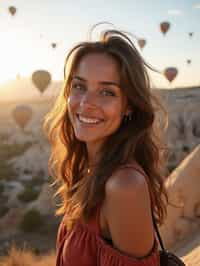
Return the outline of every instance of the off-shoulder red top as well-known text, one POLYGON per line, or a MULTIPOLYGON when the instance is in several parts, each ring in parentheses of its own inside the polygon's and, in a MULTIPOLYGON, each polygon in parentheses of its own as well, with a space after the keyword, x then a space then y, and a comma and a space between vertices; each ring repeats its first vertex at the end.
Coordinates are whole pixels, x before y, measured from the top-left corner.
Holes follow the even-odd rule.
POLYGON ((149 255, 142 258, 135 258, 124 253, 114 247, 110 244, 103 238, 101 234, 100 223, 100 214, 101 204, 97 205, 95 213, 87 224, 83 224, 81 221, 77 221, 72 230, 67 231, 64 221, 65 217, 64 217, 59 227, 57 236, 56 253, 56 266, 160 266, 160 260, 159 256, 158 243, 156 237, 155 238, 154 245, 149 255))

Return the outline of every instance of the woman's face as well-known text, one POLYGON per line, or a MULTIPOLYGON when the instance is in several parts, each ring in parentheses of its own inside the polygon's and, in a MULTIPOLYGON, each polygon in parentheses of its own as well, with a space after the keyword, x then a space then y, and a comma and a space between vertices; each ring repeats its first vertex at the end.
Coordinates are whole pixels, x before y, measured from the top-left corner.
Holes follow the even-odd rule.
POLYGON ((95 144, 102 144, 106 138, 115 132, 119 127, 125 114, 127 114, 127 99, 120 88, 120 77, 118 65, 114 58, 108 55, 99 53, 94 53, 83 56, 72 78, 70 93, 68 99, 68 109, 71 122, 73 126, 76 138, 83 142, 95 144))

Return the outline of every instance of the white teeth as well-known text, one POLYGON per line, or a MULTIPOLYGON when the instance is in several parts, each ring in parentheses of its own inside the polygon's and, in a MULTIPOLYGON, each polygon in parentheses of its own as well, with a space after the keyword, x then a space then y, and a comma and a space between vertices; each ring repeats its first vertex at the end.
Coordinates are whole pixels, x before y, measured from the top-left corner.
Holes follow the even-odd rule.
POLYGON ((93 123, 97 123, 101 121, 98 119, 86 118, 80 115, 78 115, 79 120, 82 122, 87 123, 91 123, 92 124, 93 123))

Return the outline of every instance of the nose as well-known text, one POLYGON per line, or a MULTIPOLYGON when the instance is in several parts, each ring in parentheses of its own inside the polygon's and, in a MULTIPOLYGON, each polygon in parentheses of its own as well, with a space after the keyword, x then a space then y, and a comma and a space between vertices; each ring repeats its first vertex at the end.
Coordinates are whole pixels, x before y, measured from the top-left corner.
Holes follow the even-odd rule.
POLYGON ((80 102, 80 106, 83 107, 89 107, 96 106, 97 104, 97 100, 95 94, 92 92, 87 91, 83 96, 80 102))

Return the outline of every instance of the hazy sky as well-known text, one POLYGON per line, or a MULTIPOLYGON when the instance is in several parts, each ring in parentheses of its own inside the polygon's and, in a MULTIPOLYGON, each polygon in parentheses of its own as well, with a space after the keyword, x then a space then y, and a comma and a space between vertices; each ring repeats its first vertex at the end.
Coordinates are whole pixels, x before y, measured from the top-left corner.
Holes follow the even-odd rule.
POLYGON ((179 71, 177 78, 170 84, 162 75, 156 74, 152 74, 152 79, 155 86, 161 88, 165 87, 194 86, 200 85, 200 0, 169 0, 165 1, 161 0, 112 0, 108 1, 92 0, 76 0, 72 1, 66 0, 0 0, 0 85, 5 81, 16 78, 17 74, 23 77, 30 76, 32 72, 38 69, 45 69, 50 71, 54 80, 63 79, 63 68, 65 56, 69 48, 79 41, 85 40, 88 30, 92 25, 101 21, 108 21, 114 24, 120 29, 129 31, 141 38, 145 38, 148 42, 141 53, 146 61, 161 71, 165 68, 171 66, 177 67, 179 71), (159 25, 163 21, 169 21, 171 25, 170 29, 165 36, 160 32, 159 25), (14 17, 8 11, 8 6, 17 6, 17 11, 14 17), (51 42, 56 42, 57 46, 54 50, 51 46, 51 42), (193 38, 189 38, 188 32, 194 32, 193 38), (190 65, 187 64, 187 58, 192 60, 190 65))

